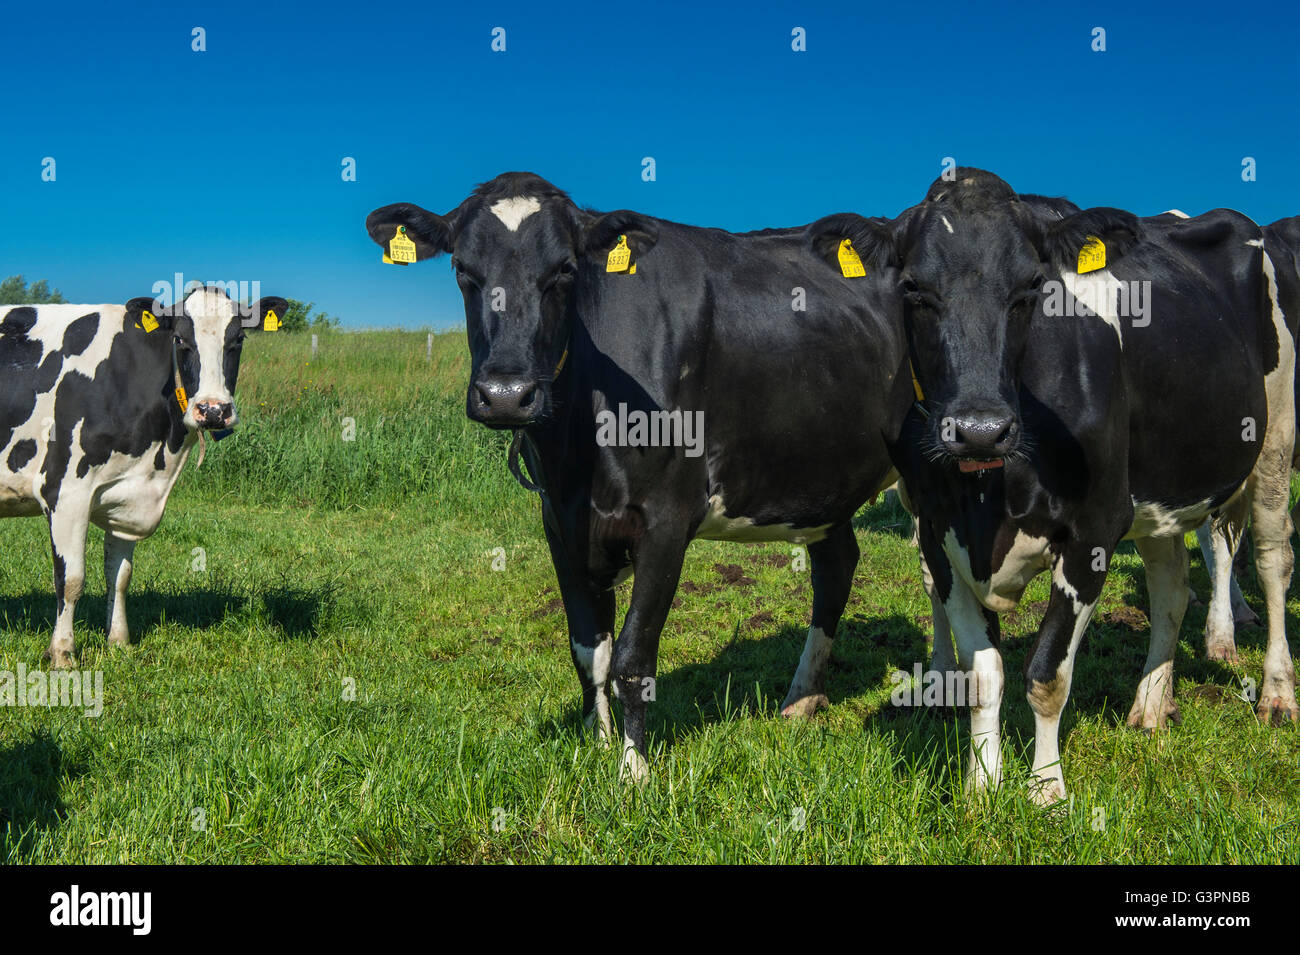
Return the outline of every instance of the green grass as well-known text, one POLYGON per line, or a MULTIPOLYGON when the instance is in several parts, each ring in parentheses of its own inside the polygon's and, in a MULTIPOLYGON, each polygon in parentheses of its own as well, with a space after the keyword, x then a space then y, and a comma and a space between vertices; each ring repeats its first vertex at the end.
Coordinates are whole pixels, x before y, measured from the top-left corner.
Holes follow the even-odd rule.
MULTIPOLYGON (((136 642, 127 652, 105 647, 100 532, 91 531, 87 593, 77 610, 81 667, 104 671, 105 710, 97 720, 68 709, 0 708, 0 859, 16 862, 868 862, 1295 862, 1300 860, 1300 733, 1257 725, 1250 704, 1235 697, 1239 674, 1261 679, 1263 630, 1241 631, 1242 669, 1202 660, 1203 605, 1190 607, 1176 661, 1183 725, 1149 738, 1123 725, 1146 653, 1144 579, 1132 547, 1122 549, 1081 655, 1062 733, 1071 805, 1041 812, 1024 795, 1034 724, 1017 679, 1048 591, 1036 580, 1019 612, 1005 618, 1007 784, 994 796, 964 796, 965 714, 891 707, 889 673, 923 659, 928 613, 903 513, 890 499, 858 516, 862 560, 829 675, 830 710, 801 725, 775 715, 801 651, 812 595, 807 573, 792 569, 789 546, 696 542, 689 552, 679 599, 665 629, 651 730, 653 779, 643 790, 619 784, 616 755, 580 734, 578 693, 536 501, 506 474, 505 437, 468 424, 462 411, 468 356, 462 334, 439 335, 426 365, 423 332, 323 335, 320 360, 310 363, 306 336, 260 336, 248 347, 239 392, 245 425, 182 477, 159 533, 139 547, 128 609, 136 642), (508 554, 504 572, 490 569, 496 547, 508 554), (355 419, 356 441, 342 441, 344 418, 355 419), (725 585, 734 564, 753 582, 725 585), (192 570, 196 547, 206 551, 206 571, 192 570)), ((41 520, 0 520, 0 669, 39 668, 53 618, 47 536, 41 520)), ((1192 582, 1204 596, 1208 581, 1196 557, 1192 582)), ((1242 584, 1258 610, 1258 589, 1250 576, 1242 584)))

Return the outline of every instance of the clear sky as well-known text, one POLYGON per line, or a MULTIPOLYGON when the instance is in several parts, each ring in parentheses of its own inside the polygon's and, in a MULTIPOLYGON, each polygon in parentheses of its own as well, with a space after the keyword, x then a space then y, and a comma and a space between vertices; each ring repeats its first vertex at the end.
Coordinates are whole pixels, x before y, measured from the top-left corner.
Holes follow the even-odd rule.
POLYGON ((1300 212, 1296 170, 1300 157, 1300 13, 1294 3, 1111 3, 1025 4, 919 2, 830 4, 570 3, 114 3, 8 4, 2 86, 9 132, 0 139, 0 274, 47 279, 73 302, 122 302, 181 272, 187 280, 260 281, 262 292, 313 301, 351 327, 462 325, 461 301, 446 260, 405 268, 384 265, 362 227, 368 210, 391 201, 411 201, 444 213, 480 182, 508 169, 536 171, 596 209, 631 208, 671 219, 738 230, 802 223, 839 210, 891 216, 920 198, 946 158, 996 171, 1017 188, 1153 214, 1174 206, 1191 213, 1228 205, 1264 222, 1300 212), (655 157, 656 181, 642 181, 642 158, 655 157), (356 159, 356 182, 341 179, 343 157, 356 159), (806 52, 791 50, 793 28, 806 29, 806 52), (206 52, 192 51, 192 28, 206 30, 206 52), (1093 52, 1093 27, 1105 28, 1106 52, 1093 52), (1256 181, 1242 181, 1243 158, 1256 159, 1256 181), (495 27, 505 28, 506 52, 491 50, 495 27), (44 158, 54 158, 55 181, 42 181, 44 158))

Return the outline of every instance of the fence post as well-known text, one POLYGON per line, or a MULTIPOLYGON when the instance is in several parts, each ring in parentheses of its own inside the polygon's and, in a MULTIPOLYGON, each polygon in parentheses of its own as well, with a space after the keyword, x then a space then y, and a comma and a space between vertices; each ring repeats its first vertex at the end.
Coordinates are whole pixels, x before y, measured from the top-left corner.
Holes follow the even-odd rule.
POLYGON ((314 332, 311 337, 311 356, 314 361, 316 359, 318 350, 318 335, 314 332))
POLYGON ((433 336, 430 332, 427 337, 426 348, 426 362, 430 362, 432 354, 433 336))

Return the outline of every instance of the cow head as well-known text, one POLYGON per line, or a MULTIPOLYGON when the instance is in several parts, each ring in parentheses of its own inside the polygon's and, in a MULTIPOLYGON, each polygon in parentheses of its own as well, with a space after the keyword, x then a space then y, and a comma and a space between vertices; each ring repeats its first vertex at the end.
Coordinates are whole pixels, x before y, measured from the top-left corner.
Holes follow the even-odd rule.
POLYGON ((812 240, 828 258, 834 234, 850 238, 861 257, 898 267, 910 357, 928 417, 924 451, 931 460, 953 462, 963 473, 986 470, 1022 450, 1023 434, 1019 403, 1019 369, 1031 323, 1039 311, 1044 282, 1076 267, 1079 248, 1091 235, 1103 239, 1111 262, 1137 240, 1137 219, 1117 209, 1095 209, 1064 216, 1070 204, 1042 200, 1024 201, 1001 179, 981 169, 957 168, 955 178, 935 180, 924 201, 890 223, 839 215, 830 229, 820 223, 813 227, 812 240))
POLYGON ((140 327, 145 334, 160 336, 168 356, 168 395, 172 397, 185 428, 190 431, 231 429, 238 424, 238 416, 233 398, 245 332, 263 329, 269 312, 281 319, 287 307, 286 299, 265 296, 251 306, 244 306, 230 299, 222 288, 206 287, 193 291, 181 304, 163 308, 152 298, 133 298, 126 306, 128 324, 140 327), (175 394, 175 378, 178 374, 183 395, 175 394))
POLYGON ((467 414, 471 419, 495 428, 519 428, 546 419, 552 408, 552 383, 566 363, 572 325, 575 283, 604 271, 608 253, 623 237, 633 258, 653 246, 658 234, 652 222, 626 210, 600 215, 581 210, 558 188, 532 173, 505 173, 480 186, 453 211, 441 216, 405 202, 372 211, 366 223, 369 234, 393 262, 420 261, 448 252, 464 300, 472 370, 467 393, 467 414))

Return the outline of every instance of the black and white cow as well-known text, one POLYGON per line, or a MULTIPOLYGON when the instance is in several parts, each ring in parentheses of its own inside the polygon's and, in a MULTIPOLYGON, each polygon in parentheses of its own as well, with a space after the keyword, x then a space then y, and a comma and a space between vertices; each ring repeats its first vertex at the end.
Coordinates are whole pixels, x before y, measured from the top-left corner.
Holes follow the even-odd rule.
MULTIPOLYGON (((1214 534, 1207 524, 1198 529, 1198 537, 1212 583, 1212 591, 1205 631, 1207 658, 1236 663, 1238 659, 1235 638, 1235 624, 1258 623, 1258 618, 1245 602, 1233 572, 1234 562, 1231 558, 1239 543, 1243 530, 1239 522, 1224 521, 1214 534)), ((1276 300, 1283 313, 1287 326, 1294 337, 1300 328, 1300 217, 1290 217, 1263 227, 1264 250, 1270 271, 1268 278, 1276 287, 1276 300)), ((1293 451, 1292 468, 1299 467, 1300 440, 1293 451)), ((1300 503, 1290 514, 1293 527, 1300 516, 1300 503)), ((1300 377, 1297 381, 1297 404, 1300 405, 1300 377)), ((1186 218, 1180 212, 1169 214, 1186 218)))
POLYGON ((1185 534, 1213 514, 1220 522, 1250 509, 1269 618, 1269 648, 1257 711, 1265 719, 1299 718, 1284 625, 1286 592, 1292 567, 1286 497, 1294 442, 1294 341, 1281 312, 1261 229, 1241 215, 1223 209, 1190 219, 1165 216, 1142 220, 1121 210, 1099 208, 1076 212, 1020 197, 989 172, 965 168, 932 184, 924 201, 890 223, 867 219, 848 232, 860 254, 899 268, 909 351, 923 398, 908 419, 895 459, 943 613, 936 613, 936 654, 949 625, 955 634, 960 667, 974 673, 968 786, 997 785, 1001 774, 999 711, 1003 687, 998 614, 1015 607, 1030 579, 1045 570, 1053 574, 1050 600, 1026 666, 1026 687, 1036 721, 1034 798, 1049 803, 1066 795, 1059 753, 1059 721, 1071 684, 1073 662, 1118 542, 1133 538, 1145 564, 1151 600, 1151 647, 1129 723, 1152 729, 1175 717, 1172 660, 1188 596, 1185 534), (1104 268, 1096 266, 1096 244, 1104 245, 1104 268))
POLYGON ((847 278, 826 268, 799 229, 740 234, 687 226, 626 211, 601 214, 580 209, 560 189, 530 173, 506 173, 486 183, 445 216, 405 203, 378 208, 367 219, 367 231, 393 261, 449 254, 464 298, 472 362, 466 402, 469 417, 491 427, 521 429, 524 458, 542 491, 544 527, 566 611, 572 656, 582 688, 584 720, 605 739, 612 734, 608 685, 623 704, 623 770, 635 779, 645 776, 647 685, 656 675, 659 638, 676 590, 686 548, 692 539, 808 542, 814 593, 811 629, 782 712, 801 716, 824 704, 825 667, 859 554, 850 522, 857 508, 895 480, 887 450, 911 402, 897 300, 888 276, 847 278), (689 446, 634 446, 634 433, 615 436, 613 419, 635 415, 698 423, 689 446), (615 585, 636 570, 625 624, 614 642, 615 585))
POLYGON ((232 302, 221 289, 195 290, 180 306, 161 308, 151 298, 136 298, 123 305, 37 305, 0 308, 0 517, 46 515, 51 537, 58 618, 47 654, 55 668, 74 664, 73 610, 83 591, 86 535, 91 521, 103 529, 109 643, 124 646, 129 639, 125 602, 135 544, 155 532, 170 492, 200 432, 232 429, 238 422, 233 396, 245 330, 263 327, 268 311, 283 316, 285 300, 265 297, 249 309, 232 302))

